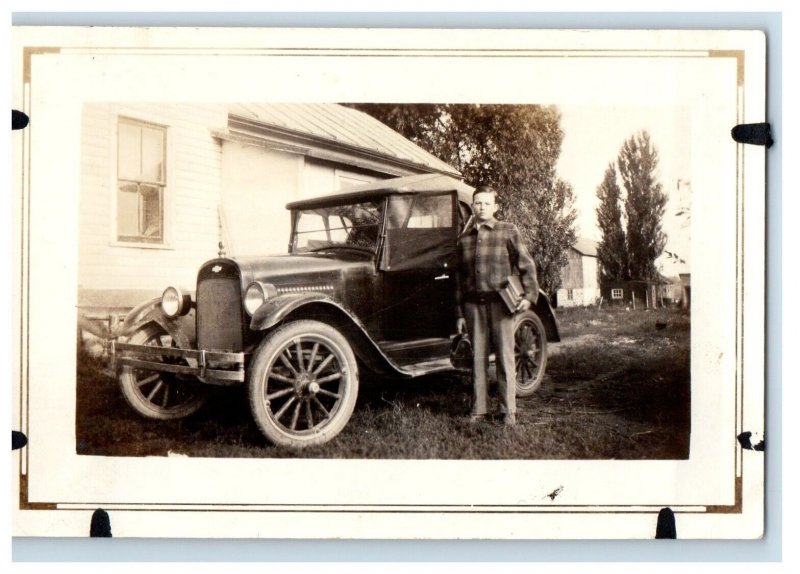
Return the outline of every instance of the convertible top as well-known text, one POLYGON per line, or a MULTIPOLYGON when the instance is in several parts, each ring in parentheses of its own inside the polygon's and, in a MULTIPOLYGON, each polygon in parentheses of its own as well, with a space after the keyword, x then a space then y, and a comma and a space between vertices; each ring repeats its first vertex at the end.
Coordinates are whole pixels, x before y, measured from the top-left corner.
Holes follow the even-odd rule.
POLYGON ((453 190, 457 191, 459 200, 468 204, 472 204, 472 193, 474 188, 461 181, 449 176, 438 174, 419 174, 403 177, 376 181, 368 184, 347 188, 346 192, 333 195, 326 195, 315 198, 297 201, 287 204, 287 209, 310 209, 371 200, 381 198, 388 195, 412 193, 433 193, 453 190))

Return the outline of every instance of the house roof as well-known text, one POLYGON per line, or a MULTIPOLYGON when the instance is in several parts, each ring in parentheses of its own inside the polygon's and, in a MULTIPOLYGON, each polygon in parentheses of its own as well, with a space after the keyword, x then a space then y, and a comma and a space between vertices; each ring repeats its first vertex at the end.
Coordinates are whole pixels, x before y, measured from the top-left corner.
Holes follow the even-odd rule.
POLYGON ((597 247, 598 243, 592 239, 586 238, 578 238, 575 242, 572 247, 582 255, 586 256, 597 257, 597 247))
POLYGON ((474 188, 457 179, 441 174, 420 174, 411 176, 381 180, 358 186, 348 187, 346 192, 333 195, 329 195, 292 202, 287 205, 287 209, 324 207, 356 201, 363 201, 395 194, 414 193, 432 193, 456 190, 462 202, 471 203, 474 188))
POLYGON ((357 153, 363 153, 390 161, 409 165, 420 171, 441 173, 461 177, 457 170, 366 113, 337 104, 329 103, 310 103, 268 104, 240 103, 229 106, 229 115, 253 122, 257 127, 273 129, 283 136, 298 138, 306 142, 322 144, 357 153))
POLYGON ((670 280, 660 275, 653 279, 640 279, 618 280, 611 280, 606 283, 606 288, 617 287, 621 285, 666 285, 670 284, 670 280))

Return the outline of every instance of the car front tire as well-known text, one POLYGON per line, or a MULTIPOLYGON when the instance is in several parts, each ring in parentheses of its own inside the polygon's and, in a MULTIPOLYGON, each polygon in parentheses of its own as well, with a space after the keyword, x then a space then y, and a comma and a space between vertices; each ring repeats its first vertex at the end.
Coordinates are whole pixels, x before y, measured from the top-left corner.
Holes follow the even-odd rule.
MULTIPOLYGON (((130 366, 125 366, 120 369, 118 379, 123 396, 131 407, 139 414, 147 418, 159 420, 172 420, 184 418, 199 410, 206 401, 207 392, 196 379, 171 373, 140 369, 130 366)), ((171 336, 157 323, 149 323, 136 330, 128 342, 133 344, 172 348, 177 346, 171 336)), ((166 362, 172 358, 162 357, 166 362)))
POLYGON ((261 431, 273 444, 293 448, 302 448, 326 443, 344 429, 354 410, 358 392, 358 368, 355 356, 346 338, 334 328, 324 323, 311 320, 298 320, 284 325, 265 337, 256 350, 249 368, 249 397, 252 414, 261 431))

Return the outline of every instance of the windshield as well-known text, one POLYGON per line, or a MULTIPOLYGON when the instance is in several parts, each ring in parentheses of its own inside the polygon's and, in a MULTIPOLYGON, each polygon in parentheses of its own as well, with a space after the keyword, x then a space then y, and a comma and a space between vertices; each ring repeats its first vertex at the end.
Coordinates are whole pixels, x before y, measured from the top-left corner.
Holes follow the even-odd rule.
POLYGON ((377 248, 383 216, 383 201, 368 201, 361 203, 297 210, 295 214, 295 223, 292 241, 292 253, 310 252, 346 248, 375 252, 377 248))

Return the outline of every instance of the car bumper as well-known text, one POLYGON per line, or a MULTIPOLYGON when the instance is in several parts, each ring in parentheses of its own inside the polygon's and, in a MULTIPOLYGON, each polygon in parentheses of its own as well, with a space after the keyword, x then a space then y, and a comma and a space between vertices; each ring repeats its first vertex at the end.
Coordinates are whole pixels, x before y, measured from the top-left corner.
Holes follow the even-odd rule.
POLYGON ((200 381, 211 384, 226 385, 245 382, 245 362, 246 354, 242 352, 232 352, 170 348, 131 344, 111 341, 111 366, 115 373, 117 368, 126 366, 138 369, 172 373, 197 377, 200 381))

